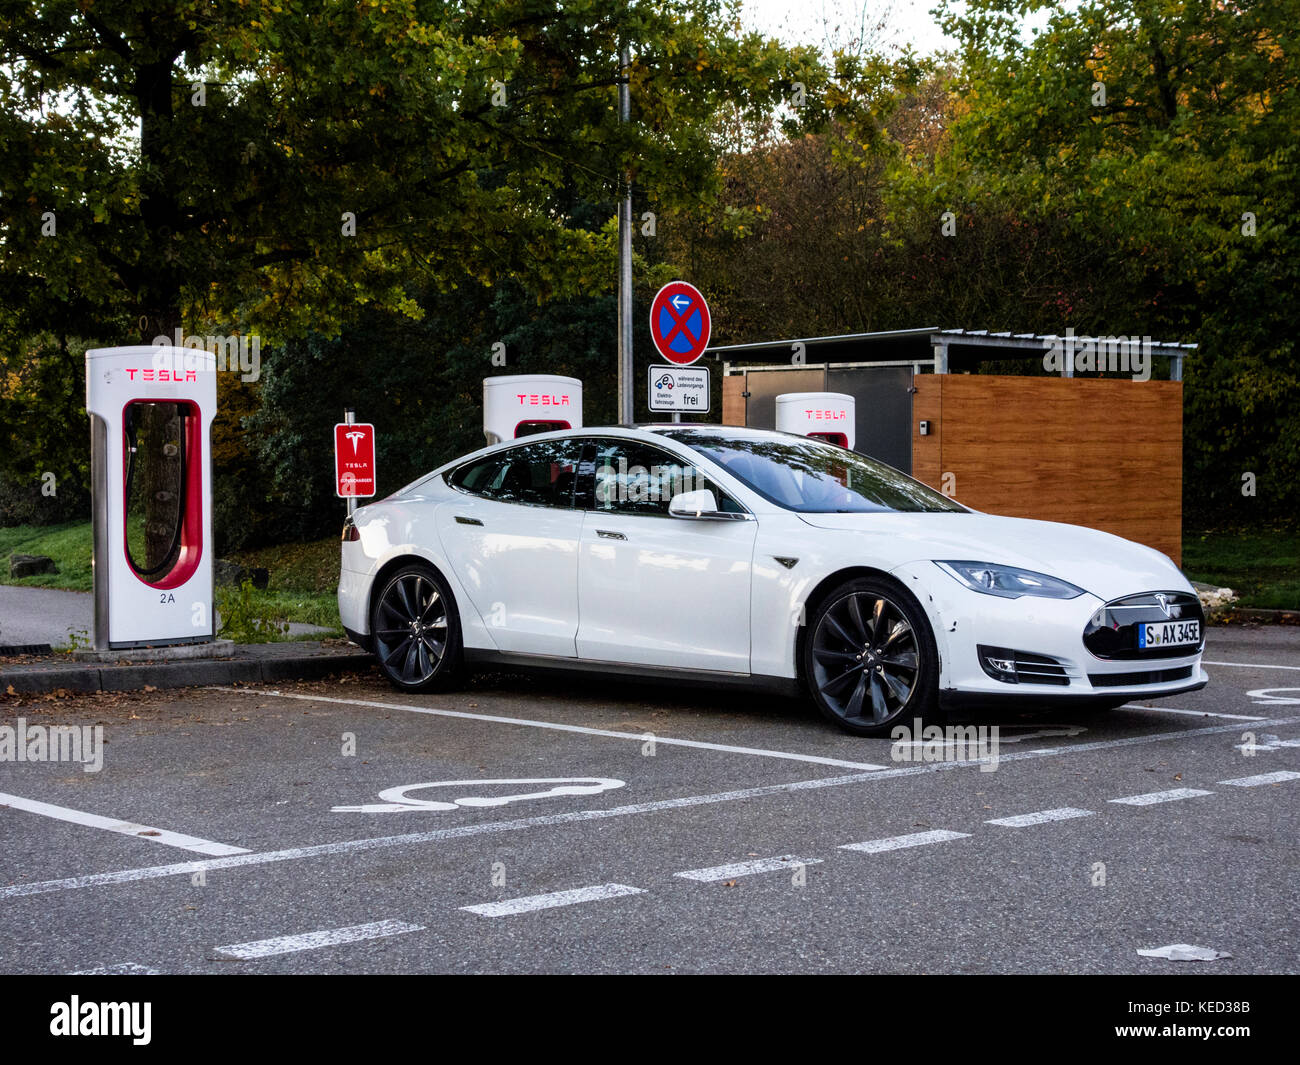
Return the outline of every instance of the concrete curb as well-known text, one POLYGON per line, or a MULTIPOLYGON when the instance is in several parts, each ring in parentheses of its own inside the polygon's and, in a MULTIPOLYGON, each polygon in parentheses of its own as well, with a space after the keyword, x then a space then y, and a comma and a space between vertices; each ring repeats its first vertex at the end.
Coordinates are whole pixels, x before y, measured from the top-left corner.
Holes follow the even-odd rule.
POLYGON ((114 666, 90 664, 42 666, 0 667, 0 697, 12 687, 15 694, 49 693, 60 689, 83 692, 143 690, 147 686, 160 689, 231 683, 270 683, 297 680, 311 680, 342 672, 365 672, 374 664, 373 656, 358 650, 315 654, 260 656, 255 654, 219 660, 193 660, 114 666))
POLYGON ((1234 608, 1225 613, 1222 620, 1230 624, 1238 622, 1251 622, 1260 624, 1291 625, 1300 624, 1300 611, 1256 608, 1234 608))

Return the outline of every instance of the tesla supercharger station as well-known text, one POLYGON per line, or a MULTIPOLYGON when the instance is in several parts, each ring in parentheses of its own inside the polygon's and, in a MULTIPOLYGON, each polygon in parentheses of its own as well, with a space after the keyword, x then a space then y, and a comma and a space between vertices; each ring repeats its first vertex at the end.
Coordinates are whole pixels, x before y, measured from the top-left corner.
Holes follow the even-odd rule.
POLYGON ((574 378, 551 375, 513 375, 484 378, 483 385, 484 431, 488 445, 542 432, 582 427, 582 383, 574 378))
POLYGON ((776 396, 776 430, 821 439, 852 450, 855 442, 855 400, 851 395, 828 392, 808 392, 804 393, 788 393, 776 396))
POLYGON ((151 346, 133 346, 86 351, 87 410, 91 418, 94 561, 94 648, 98 650, 212 641, 214 636, 210 429, 216 410, 215 355, 202 349, 151 346), (143 468, 152 462, 166 487, 158 492, 168 548, 165 554, 147 558, 142 519, 143 468), (151 454, 142 429, 147 419, 158 429, 159 444, 151 454))

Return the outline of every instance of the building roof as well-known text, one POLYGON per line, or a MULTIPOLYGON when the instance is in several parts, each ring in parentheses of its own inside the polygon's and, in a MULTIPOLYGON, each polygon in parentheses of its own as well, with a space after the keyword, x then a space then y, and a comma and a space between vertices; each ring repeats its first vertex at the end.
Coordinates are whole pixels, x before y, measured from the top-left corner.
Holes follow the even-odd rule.
MULTIPOLYGON (((964 364, 999 358, 1027 358, 1041 355, 1051 349, 1053 342, 1069 338, 1050 334, 995 332, 954 328, 923 327, 910 329, 800 338, 708 347, 705 355, 721 362, 747 364, 788 363, 798 344, 803 344, 803 363, 932 362, 942 354, 950 369, 960 369, 964 364)), ((1148 346, 1152 355, 1180 361, 1197 348, 1197 344, 1151 341, 1148 346)), ((1086 339, 1089 334, 1072 334, 1077 342, 1086 339)))

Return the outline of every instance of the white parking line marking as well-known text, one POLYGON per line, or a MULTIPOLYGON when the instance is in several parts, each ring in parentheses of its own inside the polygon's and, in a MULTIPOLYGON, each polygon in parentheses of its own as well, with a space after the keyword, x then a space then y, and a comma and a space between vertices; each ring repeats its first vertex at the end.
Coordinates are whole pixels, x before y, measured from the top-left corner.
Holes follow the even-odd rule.
POLYGON ((1273 784, 1293 780, 1300 779, 1300 772, 1284 771, 1278 771, 1269 773, 1241 778, 1219 781, 1218 784, 1241 787, 1250 787, 1273 784))
POLYGON ((1197 717, 1210 717, 1249 721, 1264 721, 1268 718, 1257 716, 1232 714, 1217 712, 1185 710, 1159 706, 1144 706, 1136 704, 1126 704, 1118 709, 1152 711, 1197 717))
POLYGON ((238 944, 216 947, 216 953, 243 960, 248 960, 380 938, 423 930, 423 926, 394 920, 386 920, 371 923, 273 938, 238 944))
POLYGON ((970 838, 971 834, 946 830, 930 830, 891 837, 842 845, 838 848, 864 853, 878 853, 964 838, 970 838))
POLYGON ((519 898, 497 902, 460 907, 460 909, 486 917, 510 916, 540 910, 645 893, 643 889, 615 883, 606 884, 519 898))
POLYGON ((187 835, 102 816, 0 792, 0 807, 8 807, 71 823, 118 833, 214 857, 220 857, 249 853, 248 849, 218 843, 187 835))
MULTIPOLYGON (((424 844, 446 840, 721 803, 963 769, 976 769, 985 764, 981 759, 962 762, 934 762, 878 772, 821 778, 595 810, 579 811, 512 820, 472 824, 394 836, 371 838, 159 866, 137 868, 51 880, 12 884, 0 888, 0 899, 132 882, 198 872, 364 852, 375 849, 424 844)), ((1001 755, 1000 764, 1167 741, 1239 732, 1239 725, 1226 725, 1071 745, 1001 755)), ((1271 719, 1273 726, 1300 724, 1300 717, 1271 719)))
POLYGON ((1300 666, 1254 663, 1250 663, 1202 660, 1202 664, 1206 665, 1262 669, 1277 669, 1295 671, 1300 671, 1300 666))
POLYGON ((708 868, 703 868, 675 873, 674 876, 700 882, 715 882, 753 875, 792 869, 802 866, 822 863, 822 859, 803 858, 790 855, 744 862, 739 862, 708 868))
POLYGON ((1111 803, 1135 806, 1146 806, 1184 799, 1210 795, 1214 793, 1205 790, 1186 788, 1179 788, 1107 800, 1111 803))
POLYGON ((76 971, 66 974, 72 976, 123 975, 161 975, 160 971, 136 963, 128 962, 97 967, 86 970, 76 971))
POLYGON ((989 820, 984 823, 1007 827, 1020 828, 1050 822, 1093 816, 1092 811, 1066 807, 989 820))
POLYGON ((266 690, 219 687, 214 686, 206 689, 235 694, 278 697, 297 700, 400 711, 553 730, 592 736, 630 740, 643 744, 652 738, 656 745, 675 746, 832 766, 867 771, 885 770, 882 765, 802 754, 673 738, 649 732, 624 732, 551 722, 375 701, 366 701, 266 690))

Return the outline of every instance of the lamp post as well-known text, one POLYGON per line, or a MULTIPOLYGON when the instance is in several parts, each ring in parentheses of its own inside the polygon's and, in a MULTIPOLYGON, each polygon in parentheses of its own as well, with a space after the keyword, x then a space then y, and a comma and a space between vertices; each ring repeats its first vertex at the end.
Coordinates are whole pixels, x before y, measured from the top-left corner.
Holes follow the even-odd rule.
MULTIPOLYGON (((633 388, 632 313, 632 205, 631 172, 629 168, 623 175, 624 195, 620 203, 618 214, 619 248, 618 301, 618 370, 617 379, 618 401, 618 420, 620 424, 631 424, 634 420, 633 388)), ((626 125, 630 122, 630 48, 625 42, 620 51, 619 118, 621 124, 626 125)))

